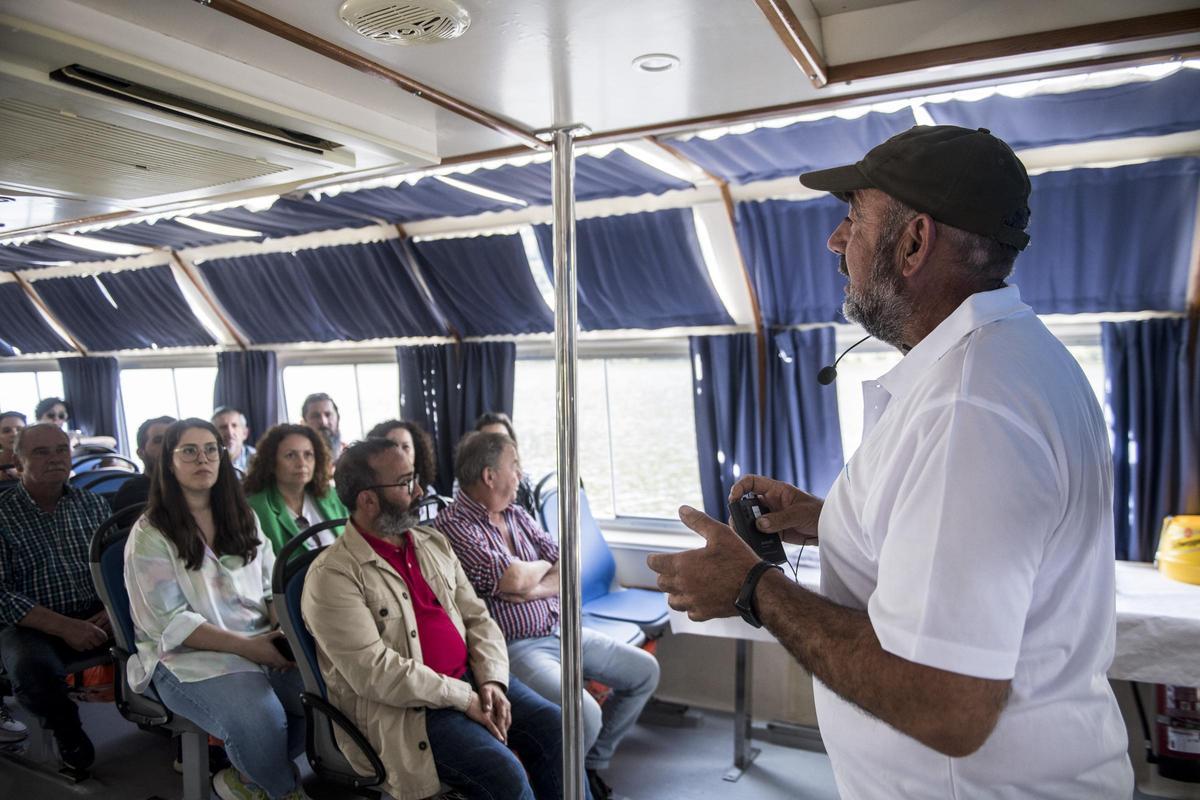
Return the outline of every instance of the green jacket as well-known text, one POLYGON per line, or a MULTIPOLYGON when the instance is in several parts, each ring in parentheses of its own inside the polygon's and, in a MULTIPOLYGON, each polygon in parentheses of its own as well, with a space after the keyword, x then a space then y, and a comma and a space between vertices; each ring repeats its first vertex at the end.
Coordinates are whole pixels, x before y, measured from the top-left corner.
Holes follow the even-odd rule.
MULTIPOLYGON (((258 516, 263 532, 271 543, 276 556, 288 541, 300 532, 295 525, 294 519, 276 486, 273 485, 265 491, 247 496, 247 501, 258 516)), ((334 490, 331 486, 324 496, 314 496, 315 504, 325 520, 346 518, 350 514, 338 498, 334 490)), ((341 535, 343 528, 339 526, 333 529, 336 535, 341 535)), ((313 525, 321 520, 311 520, 313 525)))

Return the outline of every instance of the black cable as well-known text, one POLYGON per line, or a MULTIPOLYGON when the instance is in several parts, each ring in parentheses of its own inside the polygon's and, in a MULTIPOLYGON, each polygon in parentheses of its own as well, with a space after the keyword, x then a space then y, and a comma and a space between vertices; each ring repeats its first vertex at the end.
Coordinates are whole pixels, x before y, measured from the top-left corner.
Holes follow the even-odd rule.
POLYGON ((1143 731, 1145 744, 1147 764, 1157 764, 1157 758, 1154 752, 1153 741, 1148 721, 1138 687, 1136 682, 1130 680, 1129 684, 1131 688, 1143 731))

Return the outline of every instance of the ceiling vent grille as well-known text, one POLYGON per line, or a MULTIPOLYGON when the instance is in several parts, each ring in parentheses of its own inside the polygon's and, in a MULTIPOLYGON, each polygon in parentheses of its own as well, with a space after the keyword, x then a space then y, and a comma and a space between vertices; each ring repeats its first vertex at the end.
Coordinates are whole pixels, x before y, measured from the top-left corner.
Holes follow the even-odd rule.
POLYGON ((422 0, 418 2, 396 2, 392 0, 346 0, 339 9, 340 18, 358 34, 380 44, 399 45, 428 44, 454 39, 464 34, 470 24, 469 12, 452 0, 422 0))
POLYGON ((8 97, 0 99, 0 141, 5 142, 0 154, 0 172, 6 182, 48 188, 60 192, 128 200, 174 192, 206 188, 288 171, 289 167, 166 138, 8 97))

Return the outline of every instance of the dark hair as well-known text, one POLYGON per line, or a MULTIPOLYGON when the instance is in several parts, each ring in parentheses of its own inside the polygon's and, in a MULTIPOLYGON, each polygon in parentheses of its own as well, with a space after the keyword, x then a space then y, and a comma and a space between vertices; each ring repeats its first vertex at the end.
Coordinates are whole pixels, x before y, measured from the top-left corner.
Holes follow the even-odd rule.
POLYGON ((368 434, 368 438, 386 438, 389 433, 398 428, 402 428, 408 431, 413 441, 413 454, 414 468, 418 475, 420 482, 424 485, 430 485, 436 481, 437 473, 436 457, 432 440, 428 433, 416 422, 392 419, 378 424, 372 428, 368 434))
POLYGON ((306 417, 309 405, 314 403, 327 401, 331 403, 340 420, 340 411, 336 403, 329 394, 323 392, 319 392, 308 395, 303 402, 301 412, 301 420, 306 417))
POLYGON ((356 510, 358 496, 361 492, 378 483, 378 477, 369 462, 375 456, 397 446, 393 441, 383 437, 373 437, 353 443, 343 451, 336 465, 335 482, 338 496, 344 506, 352 513, 356 510))
MULTIPOLYGON (((163 452, 152 478, 145 516, 171 542, 189 570, 200 569, 204 555, 204 539, 186 503, 182 489, 173 470, 173 454, 186 431, 198 428, 210 433, 219 445, 221 438, 210 422, 197 418, 189 418, 171 424, 164 437, 163 452)), ((215 530, 212 548, 217 555, 238 555, 248 564, 256 558, 259 541, 255 514, 248 505, 227 452, 221 446, 217 480, 209 493, 215 530)))
POLYGON ((34 414, 35 419, 39 419, 57 405, 62 405, 66 411, 69 419, 73 417, 73 413, 70 405, 63 399, 56 397, 46 397, 37 403, 34 414))
POLYGON ((250 464, 249 470, 243 482, 243 488, 247 494, 256 494, 267 490, 276 484, 275 472, 278 450, 283 440, 291 435, 302 435, 312 444, 314 453, 314 466, 313 477, 304 488, 315 497, 322 497, 328 492, 331 456, 323 437, 316 431, 306 426, 295 424, 280 424, 269 429, 256 443, 256 453, 250 464))
POLYGON ((481 431, 483 427, 498 424, 504 427, 508 436, 515 443, 517 439, 511 419, 505 412, 493 412, 482 413, 476 421, 474 427, 474 431, 481 431))
POLYGON ((511 446, 515 448, 516 444, 513 440, 504 434, 494 433, 470 432, 459 441, 455 457, 455 474, 461 488, 466 489, 481 480, 485 468, 496 468, 505 448, 511 446))
POLYGON ((6 411, 4 412, 0 412, 0 420, 11 417, 19 418, 23 424, 28 422, 25 414, 17 411, 6 411))
POLYGON ((144 449, 149 437, 149 429, 156 424, 165 424, 169 425, 177 421, 174 417, 168 416, 161 416, 159 417, 145 420, 139 427, 136 434, 136 442, 138 451, 144 449))

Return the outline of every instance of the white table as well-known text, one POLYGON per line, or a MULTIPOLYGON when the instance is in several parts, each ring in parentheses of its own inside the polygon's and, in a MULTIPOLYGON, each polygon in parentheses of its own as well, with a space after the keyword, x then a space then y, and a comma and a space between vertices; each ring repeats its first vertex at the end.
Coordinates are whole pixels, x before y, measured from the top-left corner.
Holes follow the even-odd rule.
MULTIPOLYGON (((1200 686, 1200 587, 1167 579, 1150 564, 1135 562, 1116 562, 1116 611, 1117 629, 1115 655, 1108 674, 1111 679, 1190 686, 1200 686)), ((685 613, 672 610, 669 615, 672 632, 735 639, 737 643, 735 669, 734 760, 724 779, 735 782, 760 752, 749 744, 755 738, 772 738, 764 727, 754 725, 748 680, 751 670, 751 641, 777 642, 767 629, 755 629, 739 617, 697 622, 690 620, 685 613)), ((798 581, 806 590, 819 591, 819 548, 807 548, 797 571, 798 581)), ((789 547, 791 560, 795 565, 796 552, 789 547)), ((784 571, 790 578, 791 570, 785 566, 784 571)), ((1063 597, 1064 605, 1072 599, 1063 597)))

